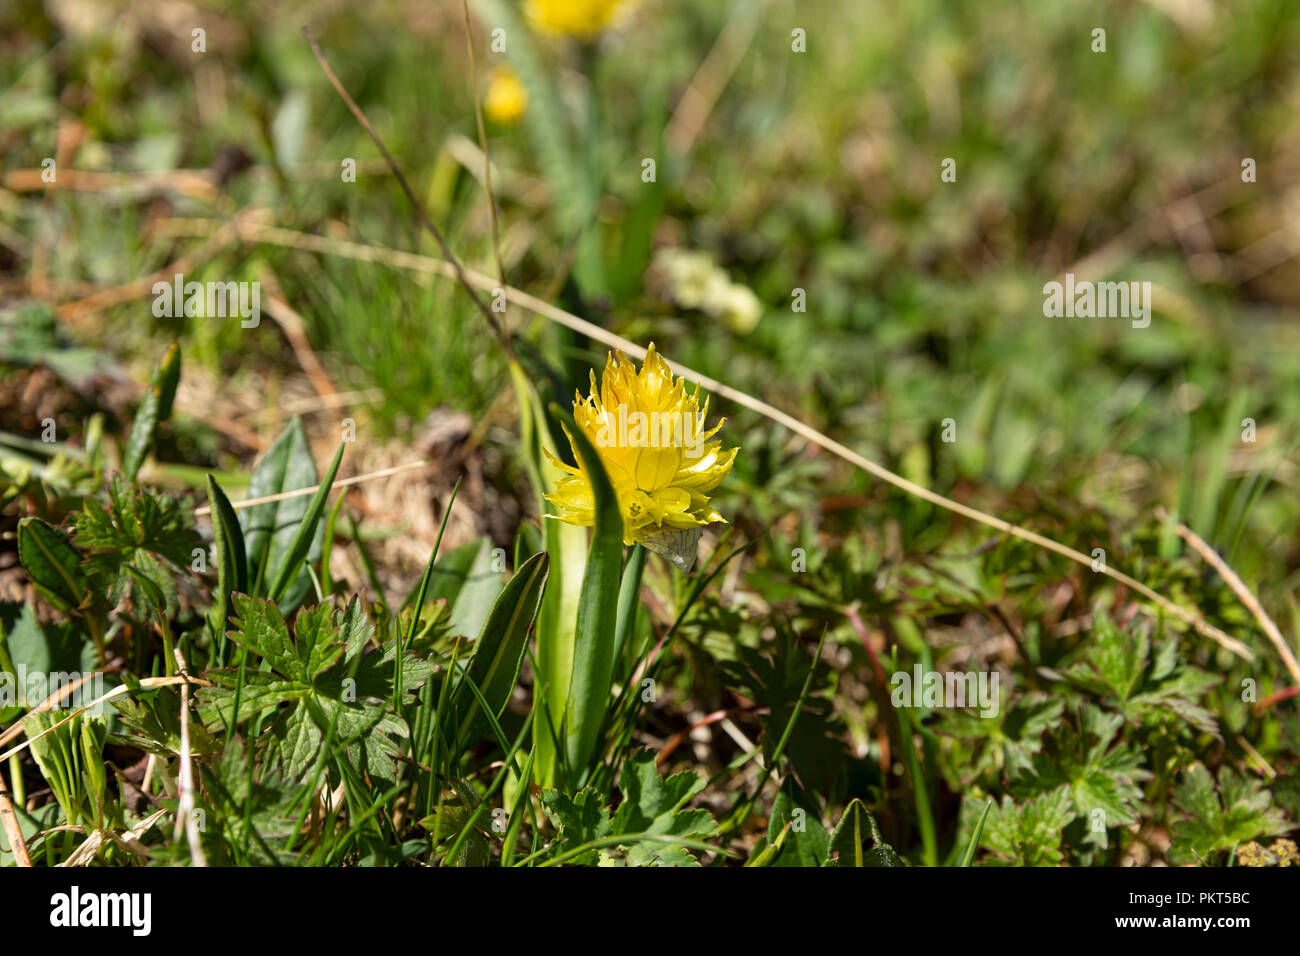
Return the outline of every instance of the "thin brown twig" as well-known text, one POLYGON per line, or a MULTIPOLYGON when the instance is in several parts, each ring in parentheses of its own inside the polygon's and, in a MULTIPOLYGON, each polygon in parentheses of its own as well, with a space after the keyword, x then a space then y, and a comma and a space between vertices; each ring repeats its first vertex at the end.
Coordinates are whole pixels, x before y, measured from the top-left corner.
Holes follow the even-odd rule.
POLYGON ((0 768, 0 823, 3 827, 18 866, 28 868, 33 866, 21 829, 2 768, 0 768))
POLYGON ((751 43, 764 12, 765 0, 758 2, 738 3, 710 51, 692 78, 676 107, 665 131, 665 140, 676 153, 684 155, 690 152, 727 84, 742 60, 751 43))
POLYGON ((183 679, 180 688, 180 775, 176 825, 173 834, 173 840, 178 839, 181 828, 185 829, 190 848, 192 866, 206 867, 207 865, 194 812, 195 804, 195 789, 189 731, 190 703, 189 697, 190 677, 186 663, 179 649, 173 649, 179 676, 183 679))
MULTIPOLYGON (((85 673, 70 681, 63 683, 43 701, 35 707, 29 710, 25 716, 29 716, 49 710, 61 704, 64 698, 72 695, 83 683, 94 678, 95 674, 85 673)), ((0 746, 3 746, 23 733, 23 723, 19 720, 0 734, 0 746)))
MULTIPOLYGON (((61 720, 20 744, 0 755, 0 761, 6 760, 13 755, 21 752, 38 740, 80 715, 99 705, 136 690, 145 690, 178 684, 187 681, 205 687, 212 686, 210 682, 200 678, 184 678, 177 676, 162 676, 141 679, 136 688, 123 684, 104 694, 89 703, 74 710, 61 720)), ((6 735, 12 732, 22 733, 23 726, 21 722, 14 725, 6 735)), ((0 739, 0 745, 13 738, 10 735, 0 739)), ((33 713, 38 712, 41 707, 28 712, 33 713)))
MULTIPOLYGON (((417 461, 335 481, 331 488, 344 488, 378 478, 388 477, 399 473, 432 465, 431 461, 423 459, 417 461)), ((239 510, 265 504, 315 494, 322 486, 318 484, 308 487, 231 503, 233 510, 239 510)), ((211 515, 210 506, 202 506, 195 509, 193 513, 197 517, 211 515)))
POLYGON ((267 285, 270 293, 267 297, 267 311, 283 332, 300 365, 306 374, 318 396, 325 402, 333 401, 338 392, 311 344, 306 331, 306 322, 281 294, 273 273, 268 270, 263 273, 263 284, 267 285))
MULTIPOLYGON (((1295 655, 1279 628, 1251 591, 1236 573, 1207 542, 1182 522, 1175 522, 1175 528, 1180 537, 1208 563, 1215 569, 1246 608, 1255 618, 1266 635, 1275 646, 1295 685, 1300 686, 1300 668, 1295 655)), ((1168 520, 1169 516, 1164 508, 1157 508, 1155 514, 1159 520, 1168 520)))

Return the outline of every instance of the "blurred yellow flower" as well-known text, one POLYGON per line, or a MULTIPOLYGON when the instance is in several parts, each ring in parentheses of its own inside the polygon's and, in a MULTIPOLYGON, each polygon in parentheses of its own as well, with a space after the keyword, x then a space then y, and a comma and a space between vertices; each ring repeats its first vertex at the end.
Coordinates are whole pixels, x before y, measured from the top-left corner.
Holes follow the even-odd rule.
POLYGON ((623 9, 630 5, 626 0, 526 0, 525 11, 528 20, 535 28, 554 33, 573 36, 581 40, 590 41, 612 26, 623 9))
MULTIPOLYGON (((709 400, 699 407, 699 387, 687 394, 685 380, 675 379, 670 369, 651 343, 640 373, 621 351, 609 356, 599 385, 593 370, 589 397, 576 393, 573 409, 575 422, 597 451, 617 495, 624 522, 624 543, 641 543, 687 569, 692 563, 702 527, 724 519, 711 507, 709 496, 730 471, 738 449, 721 450, 721 441, 711 441, 726 419, 705 431, 709 400)), ((575 447, 576 468, 550 456, 553 463, 566 473, 548 499, 560 508, 559 520, 588 527, 594 523, 594 502, 590 481, 575 447)))
POLYGON ((515 124, 525 113, 528 102, 528 91, 517 75, 507 67, 495 67, 490 76, 488 89, 484 101, 484 110, 489 119, 502 126, 515 124))

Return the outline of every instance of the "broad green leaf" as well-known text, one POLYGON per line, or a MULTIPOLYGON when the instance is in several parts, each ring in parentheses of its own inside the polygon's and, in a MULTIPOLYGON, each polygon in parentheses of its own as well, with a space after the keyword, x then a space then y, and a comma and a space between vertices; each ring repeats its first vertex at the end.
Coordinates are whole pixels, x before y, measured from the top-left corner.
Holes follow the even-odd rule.
MULTIPOLYGON (((467 672, 496 718, 503 712, 515 687, 527 645, 528 633, 536 616, 546 581, 549 562, 545 553, 537 553, 527 560, 506 585, 495 603, 474 645, 467 672)), ((475 696, 459 688, 454 701, 461 739, 467 742, 476 738, 487 721, 475 696)))
POLYGON ((576 622, 573 669, 565 716, 565 759, 569 772, 581 778, 594 754, 610 701, 618 594, 623 561, 623 520, 618 500, 598 454, 581 430, 567 416, 566 426, 592 487, 595 521, 576 622))
POLYGON ((534 775, 538 785, 548 789, 556 784, 561 741, 557 738, 564 721, 572 672, 576 623, 587 556, 586 530, 548 517, 556 510, 544 495, 555 491, 557 472, 546 458, 543 449, 556 453, 544 408, 530 379, 518 361, 510 361, 510 373, 520 411, 520 445, 537 498, 545 549, 550 561, 550 572, 536 626, 536 678, 546 710, 534 722, 534 775))
MULTIPOLYGON (((664 778, 659 776, 654 751, 642 750, 625 762, 619 778, 623 799, 612 819, 612 832, 616 834, 640 833, 679 837, 701 837, 716 833, 717 824, 706 809, 681 809, 686 802, 703 788, 704 783, 694 772, 686 771, 664 778)), ((635 866, 649 865, 694 866, 699 864, 686 847, 680 844, 639 840, 627 849, 627 864, 635 866)))
POLYGON ((297 705, 278 721, 272 731, 276 740, 278 761, 287 777, 294 780, 300 779, 313 764, 319 753, 324 741, 324 732, 312 717, 310 709, 305 700, 300 700, 297 705))
POLYGON ((248 589, 248 573, 243 534, 236 515, 228 499, 212 475, 208 474, 206 479, 217 561, 218 583, 213 595, 213 606, 209 619, 213 634, 224 635, 231 610, 231 594, 236 591, 246 593, 248 589))
POLYGON ((31 517, 20 520, 17 534, 19 559, 39 591, 53 605, 64 612, 80 606, 86 596, 87 588, 86 576, 81 567, 81 555, 73 546, 70 537, 61 530, 37 518, 31 517))
MULTIPOLYGON (((585 787, 571 798, 555 790, 547 790, 542 793, 541 800, 545 812, 555 825, 566 847, 580 846, 609 836, 611 832, 610 814, 596 791, 585 787)), ((575 865, 595 863, 598 859, 598 851, 592 850, 569 861, 575 865)))
POLYGON ((339 639, 339 631, 333 620, 334 609, 331 604, 326 603, 301 610, 295 618, 293 630, 297 655, 303 665, 307 679, 311 681, 335 665, 344 653, 344 645, 339 639))
POLYGON ((1177 864, 1214 864, 1224 854, 1245 842, 1284 832, 1289 826, 1284 813, 1274 805, 1271 793, 1260 781, 1238 774, 1230 765, 1220 768, 1218 792, 1213 778, 1204 765, 1197 763, 1186 769, 1173 790, 1173 801, 1185 817, 1172 826, 1171 835, 1170 862, 1177 864))
POLYGON ((706 810, 681 808, 704 784, 692 771, 661 778, 656 768, 654 751, 640 751, 628 759, 620 773, 621 804, 612 816, 602 804, 602 796, 592 788, 585 788, 571 798, 553 790, 543 791, 542 805, 564 838, 559 859, 569 864, 620 863, 631 866, 698 866, 688 848, 709 848, 699 839, 717 833, 717 823, 706 810), (577 848, 584 849, 571 857, 563 856, 577 848))
POLYGON ((784 842, 769 865, 783 867, 819 867, 826 858, 829 851, 829 834, 819 820, 815 810, 797 805, 784 787, 775 798, 769 820, 767 839, 774 845, 783 829, 789 826, 784 842))
MULTIPOLYGON (((239 520, 243 531, 249 570, 249 585, 256 593, 264 594, 291 547, 310 505, 310 497, 306 495, 250 507, 239 512, 239 520), (260 580, 265 587, 257 589, 260 580)), ((318 474, 312 453, 299 419, 295 417, 278 437, 254 470, 248 488, 248 498, 259 498, 318 485, 318 474)), ((310 576, 304 568, 288 587, 280 603, 283 608, 297 607, 311 590, 310 576)), ((310 563, 319 560, 323 537, 323 527, 317 526, 307 558, 310 563)))
POLYGON ((1068 787, 1062 785, 1017 805, 1010 796, 1004 795, 1001 804, 990 810, 983 833, 982 843, 1005 861, 1022 866, 1058 866, 1063 860, 1061 844, 1064 829, 1075 816, 1068 787))
MULTIPOLYGON (((503 567, 493 567, 496 563, 491 541, 485 538, 472 544, 472 561, 466 570, 451 605, 450 628, 452 634, 478 635, 501 590, 503 567)), ((435 565, 435 573, 430 582, 430 592, 437 598, 439 589, 435 585, 439 583, 438 567, 435 565)))
MULTIPOLYGON (((318 559, 321 551, 323 530, 321 526, 321 519, 325 511, 327 499, 338 471, 346 444, 341 443, 320 486, 312 497, 294 536, 284 554, 268 591, 273 600, 280 601, 285 592, 314 548, 318 559)), ((297 601, 289 605, 297 607, 297 601)))

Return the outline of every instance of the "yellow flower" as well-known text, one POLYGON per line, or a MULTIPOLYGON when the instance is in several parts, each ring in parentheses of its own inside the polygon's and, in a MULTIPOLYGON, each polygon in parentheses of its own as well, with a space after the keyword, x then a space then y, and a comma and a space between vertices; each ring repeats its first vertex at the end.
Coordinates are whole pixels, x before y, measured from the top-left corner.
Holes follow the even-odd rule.
POLYGON ((534 27, 548 32, 573 36, 584 41, 592 40, 612 26, 621 8, 627 6, 626 0, 527 0, 525 7, 526 16, 534 27))
MULTIPOLYGON (((709 495, 730 471, 738 449, 721 450, 721 441, 711 440, 725 420, 705 431, 709 400, 699 407, 699 387, 688 394, 684 380, 677 379, 651 343, 640 373, 621 351, 609 356, 599 385, 593 370, 589 397, 575 393, 574 421, 596 450, 617 495, 624 522, 624 543, 639 543, 674 560, 681 567, 690 568, 703 526, 724 519, 711 507, 709 495)), ((548 499, 560 508, 559 520, 588 527, 594 523, 594 501, 590 481, 575 446, 576 468, 551 457, 552 462, 566 473, 548 499)))
POLYGON ((498 67, 492 70, 487 91, 484 101, 484 110, 489 119, 498 124, 505 126, 515 124, 523 115, 528 105, 528 94, 526 88, 515 73, 507 67, 498 67))

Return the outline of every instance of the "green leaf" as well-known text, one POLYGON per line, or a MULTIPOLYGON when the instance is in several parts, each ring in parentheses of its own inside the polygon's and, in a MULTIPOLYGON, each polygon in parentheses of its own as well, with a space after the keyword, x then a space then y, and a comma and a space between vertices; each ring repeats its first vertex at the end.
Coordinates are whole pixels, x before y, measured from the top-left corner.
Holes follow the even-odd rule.
POLYGON ((322 482, 310 502, 282 559, 268 592, 273 600, 279 601, 314 547, 318 559, 320 553, 323 530, 320 525, 321 518, 325 510, 327 499, 338 471, 346 444, 341 443, 322 482))
POLYGON ((61 530, 37 518, 30 517, 20 520, 17 535, 19 559, 39 591, 52 605, 65 612, 80 606, 87 594, 87 578, 81 567, 82 556, 73 546, 70 537, 61 530))
POLYGON ((312 692, 309 686, 266 672, 247 671, 243 685, 238 694, 238 712, 234 713, 238 672, 214 671, 208 673, 215 686, 201 689, 199 715, 205 723, 212 727, 229 726, 249 718, 266 709, 288 701, 297 701, 312 692))
POLYGON ((986 804, 976 824, 966 848, 962 855, 959 866, 964 868, 971 866, 980 843, 983 830, 994 802, 990 799, 986 804))
POLYGON ((210 828, 205 835, 205 848, 209 839, 220 842, 215 845, 223 856, 211 861, 227 865, 238 861, 230 858, 233 850, 246 855, 246 862, 258 865, 285 865, 294 862, 294 856, 279 849, 284 839, 294 831, 298 821, 292 807, 299 789, 285 779, 279 767, 271 764, 259 768, 255 777, 249 770, 249 757, 240 738, 233 738, 215 761, 198 763, 204 782, 203 790, 221 826, 210 828))
MULTIPOLYGON (((73 340, 66 323, 60 322, 52 306, 36 300, 26 300, 0 306, 0 352, 7 366, 25 366, 44 365, 79 391, 88 391, 96 377, 112 371, 114 363, 102 352, 80 347, 73 340)), ((6 94, 6 101, 18 93, 17 87, 10 87, 6 94)))
MULTIPOLYGON (((296 537, 310 504, 306 495, 242 509, 239 513, 239 522, 243 530, 249 569, 250 593, 267 594, 254 582, 262 581, 269 584, 275 571, 281 566, 296 537)), ((296 416, 278 437, 254 470, 248 488, 248 498, 259 498, 318 485, 318 475, 314 459, 300 421, 296 416)), ((280 604, 287 609, 299 605, 311 589, 310 576, 304 568, 288 588, 280 604)), ((319 560, 324 528, 318 527, 306 560, 313 562, 319 560)))
POLYGON ((706 810, 681 808, 704 784, 692 771, 661 778, 656 768, 654 751, 643 750, 628 758, 619 777, 623 800, 613 817, 603 805, 599 792, 586 787, 571 798, 552 789, 542 792, 542 805, 559 831, 562 843, 557 861, 573 864, 594 864, 640 866, 697 866, 689 847, 711 849, 698 838, 717 834, 717 823, 706 810))
POLYGON ((1283 832, 1289 827, 1284 813, 1274 805, 1270 791, 1258 780, 1240 775, 1229 766, 1220 768, 1218 794, 1208 769, 1198 762, 1187 769, 1173 791, 1173 801, 1185 817, 1171 828, 1170 862, 1177 864, 1213 864, 1224 854, 1245 842, 1283 832))
POLYGON ((781 867, 819 867, 828 856, 830 848, 828 831, 818 821, 815 810, 798 805, 784 787, 776 796, 769 819, 767 839, 774 847, 784 827, 790 826, 784 841, 769 865, 781 867))
POLYGON ((161 585, 154 580, 154 578, 133 565, 125 565, 125 569, 131 576, 150 607, 156 612, 166 613, 168 602, 161 585))
POLYGON ((109 484, 107 505, 93 497, 87 497, 75 519, 74 545, 87 552, 82 563, 93 594, 113 606, 131 594, 135 583, 131 568, 157 585, 167 598, 168 614, 176 613, 176 587, 174 576, 192 560, 192 553, 201 543, 193 525, 193 514, 189 507, 178 498, 160 493, 146 487, 134 488, 120 475, 113 475, 109 484))
POLYGON ((940 709, 944 730, 956 738, 971 741, 974 749, 970 758, 962 761, 964 782, 970 783, 988 772, 1004 772, 1010 776, 1032 768, 1034 757, 1042 751, 1044 739, 1051 728, 1057 725, 1066 704, 1062 697, 1051 697, 1041 692, 1030 692, 1014 700, 1010 706, 999 708, 997 713, 987 718, 955 709, 940 709))
POLYGON ((299 701, 295 707, 275 725, 273 732, 277 745, 276 755, 286 777, 295 780, 300 779, 313 764, 321 750, 325 733, 311 715, 311 709, 305 699, 299 701))
POLYGON ((128 481, 134 481, 139 470, 153 443, 157 425, 169 418, 180 377, 181 367, 181 354, 178 344, 172 343, 153 373, 149 388, 139 408, 126 444, 123 459, 123 471, 128 481))
POLYGON ((1151 773, 1142 769, 1143 757, 1134 745, 1117 739, 1125 720, 1121 714, 1105 712, 1095 705, 1086 705, 1080 710, 1078 730, 1069 723, 1060 724, 1053 735, 1056 744, 1050 757, 1042 753, 1035 759, 1034 789, 1049 790, 1060 784, 1067 784, 1074 813, 1087 822, 1085 840, 1101 847, 1106 846, 1108 829, 1135 823, 1145 808, 1139 783, 1151 778, 1151 773))
POLYGON ((1084 659, 1073 663, 1061 676, 1068 682, 1101 697, 1130 723, 1147 725, 1159 722, 1184 724, 1183 732, 1198 731, 1222 738, 1215 717, 1202 703, 1204 696, 1223 679, 1178 661, 1177 638, 1170 636, 1156 644, 1153 659, 1145 622, 1135 621, 1121 632, 1099 608, 1094 615, 1095 639, 1086 645, 1084 659))
MULTIPOLYGON (((705 809, 680 810, 705 784, 694 772, 686 771, 662 779, 657 773, 655 752, 643 749, 626 761, 619 776, 623 799, 612 820, 612 833, 617 834, 639 833, 679 837, 700 837, 715 834, 718 824, 705 809)), ((684 845, 653 841, 638 841, 628 848, 626 860, 628 865, 694 866, 698 863, 684 845)))
POLYGON ((634 631, 640 603, 640 586, 646 558, 646 549, 636 544, 629 553, 622 576, 617 609, 614 651, 615 668, 620 666, 631 635, 634 631))
POLYGON ((232 592, 248 592, 248 572, 243 533, 236 514, 226 496, 212 475, 208 474, 206 480, 217 562, 218 584, 213 596, 214 601, 209 620, 214 634, 224 635, 232 607, 231 600, 232 592))
MULTIPOLYGON (((450 629, 453 634, 478 635, 501 589, 503 567, 494 567, 495 560, 491 540, 484 538, 452 553, 448 558, 457 558, 449 570, 464 566, 463 577, 459 580, 451 606, 450 629), (463 563, 462 551, 466 551, 471 559, 467 567, 463 563)), ((439 562, 430 583, 430 590, 436 598, 441 589, 435 586, 440 583, 439 562)))
POLYGON ((356 661, 375 631, 356 598, 341 612, 328 603, 302 609, 295 618, 291 634, 278 607, 268 599, 258 599, 236 592, 232 597, 237 614, 230 637, 263 660, 261 669, 209 670, 213 687, 200 689, 200 717, 207 723, 224 728, 290 701, 296 706, 273 714, 271 751, 289 776, 297 781, 317 761, 326 735, 333 732, 333 746, 343 746, 358 780, 386 787, 392 784, 395 761, 400 752, 394 738, 407 732, 405 724, 372 698, 404 704, 407 694, 429 679, 434 669, 428 662, 407 654, 402 661, 400 688, 394 693, 396 641, 390 641, 356 661), (232 714, 237 692, 240 696, 238 714, 232 714))
POLYGON ((846 808, 842 817, 830 837, 828 854, 824 865, 831 867, 897 867, 906 865, 890 845, 884 842, 876 820, 859 799, 854 798, 846 808), (868 848, 864 845, 867 840, 872 844, 868 848))
POLYGON ((612 677, 618 594, 623 561, 623 520, 617 497, 597 452, 580 429, 565 415, 565 425, 591 483, 595 521, 576 621, 573 668, 564 725, 566 765, 571 773, 581 776, 593 756, 608 708, 612 677))
POLYGON ((232 595, 236 613, 236 629, 231 632, 231 637, 265 660, 278 673, 297 683, 307 685, 311 682, 306 666, 296 650, 281 612, 273 602, 238 593, 232 595))
MULTIPOLYGON (((13 703, 28 708, 40 703, 54 688, 50 683, 73 679, 78 674, 92 673, 99 669, 96 648, 76 623, 40 622, 33 604, 0 603, 0 647, 7 656, 7 666, 13 667, 15 678, 13 703), (45 680, 30 683, 30 675, 44 675, 45 680), (29 677, 25 682, 16 679, 23 671, 29 677), (29 690, 39 699, 27 699, 29 690)), ((4 706, 0 706, 0 721, 7 726, 13 718, 4 706)), ((5 703, 0 693, 0 704, 5 703)))
MULTIPOLYGON (((180 701, 178 694, 155 691, 151 692, 137 692, 130 696, 120 697, 112 701, 125 732, 110 734, 110 741, 119 745, 130 746, 158 756, 169 757, 181 754, 180 701)), ((202 724, 196 721, 189 726, 189 744, 191 753, 197 756, 205 756, 221 752, 222 743, 208 733, 202 724)), ((126 673, 124 682, 133 687, 138 687, 138 680, 126 673)))
MULTIPOLYGON (((598 793, 590 788, 584 788, 571 798, 555 790, 543 791, 541 799, 544 810, 557 828, 566 848, 578 847, 610 835, 611 825, 610 814, 604 806, 598 793)), ((569 861, 576 865, 590 864, 598 861, 598 852, 594 849, 569 861)))
POLYGON ((984 845, 1008 861, 1021 866, 1044 866, 1059 865, 1063 860, 1061 845, 1063 830, 1075 816, 1068 786, 1062 785, 1053 790, 1042 793, 1019 805, 1008 796, 1004 796, 1001 804, 990 811, 983 833, 984 845))
POLYGON ((529 376, 517 360, 511 360, 509 368, 520 412, 520 446, 537 498, 538 513, 543 515, 544 548, 550 559, 550 569, 536 628, 536 681, 545 709, 534 722, 534 776, 540 787, 548 788, 556 785, 562 743, 558 736, 564 720, 573 668, 576 621, 587 557, 586 529, 545 516, 553 515, 557 508, 544 497, 555 490, 558 472, 545 457, 544 450, 556 453, 545 410, 529 376))
POLYGON ((344 654, 345 646, 339 639, 339 631, 333 620, 334 610, 331 604, 325 603, 314 607, 302 609, 295 618, 294 627, 295 646, 298 659, 302 663, 306 678, 310 682, 334 666, 344 654))
MULTIPOLYGON (((528 633, 536 616, 547 577, 549 562, 546 553, 538 553, 528 559, 506 585, 495 603, 474 645, 467 672, 491 709, 493 718, 498 718, 504 710, 515 687, 527 646, 528 633)), ((454 700, 461 740, 468 742, 476 738, 487 722, 477 698, 469 694, 456 693, 454 700)))

